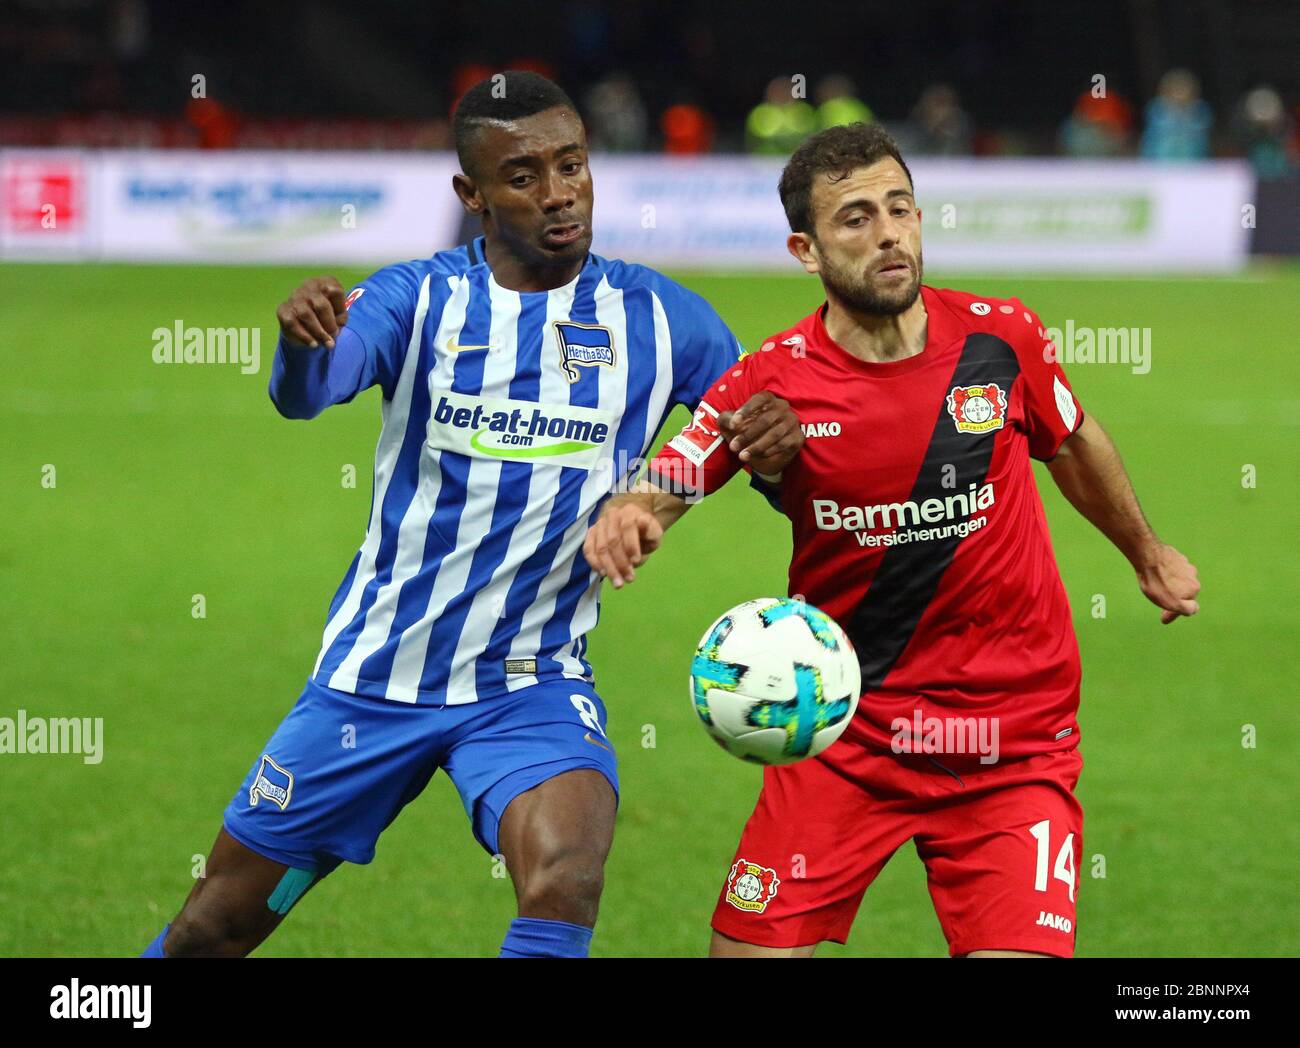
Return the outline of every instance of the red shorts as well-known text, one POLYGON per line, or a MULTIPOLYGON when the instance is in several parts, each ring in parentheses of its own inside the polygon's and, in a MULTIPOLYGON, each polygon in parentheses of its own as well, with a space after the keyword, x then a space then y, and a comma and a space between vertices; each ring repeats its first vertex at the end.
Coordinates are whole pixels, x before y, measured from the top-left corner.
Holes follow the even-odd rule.
POLYGON ((713 918, 713 928, 732 939, 767 947, 796 947, 828 940, 844 944, 866 889, 900 845, 912 839, 925 866, 932 900, 953 957, 982 949, 1007 949, 1072 957, 1075 942, 1076 884, 1082 845, 1082 809, 1073 793, 1083 762, 1077 749, 949 771, 927 756, 880 753, 843 738, 823 755, 788 766, 766 768, 757 805, 745 828, 713 918))

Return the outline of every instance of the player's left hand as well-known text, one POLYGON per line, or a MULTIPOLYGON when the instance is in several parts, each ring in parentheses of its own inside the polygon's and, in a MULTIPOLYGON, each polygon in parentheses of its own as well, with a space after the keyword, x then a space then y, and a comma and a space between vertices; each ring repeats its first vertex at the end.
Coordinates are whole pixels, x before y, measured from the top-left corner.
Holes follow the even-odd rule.
POLYGON ((720 430, 729 447, 746 464, 759 473, 769 476, 779 475, 798 453, 804 442, 804 436, 797 417, 788 402, 765 390, 757 393, 737 410, 721 413, 718 418, 720 430))
POLYGON ((1184 554, 1168 544, 1158 543, 1150 554, 1142 560, 1137 570, 1139 584, 1146 597, 1162 609, 1161 622, 1168 625, 1180 617, 1194 615, 1199 611, 1199 604, 1195 599, 1201 587, 1195 567, 1184 554))
POLYGON ((635 580, 635 568, 645 563, 647 557, 658 549, 665 530, 652 511, 653 496, 635 492, 612 498, 603 508, 595 524, 590 528, 584 541, 583 552, 590 566, 603 577, 608 578, 616 589, 635 580))

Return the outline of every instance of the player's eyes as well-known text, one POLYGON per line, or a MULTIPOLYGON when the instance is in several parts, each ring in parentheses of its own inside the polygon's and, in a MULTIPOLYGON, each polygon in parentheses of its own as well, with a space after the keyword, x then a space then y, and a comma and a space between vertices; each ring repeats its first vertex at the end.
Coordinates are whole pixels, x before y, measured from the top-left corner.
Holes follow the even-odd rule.
POLYGON ((521 174, 513 177, 510 181, 510 185, 520 188, 524 187, 532 180, 530 175, 521 174))

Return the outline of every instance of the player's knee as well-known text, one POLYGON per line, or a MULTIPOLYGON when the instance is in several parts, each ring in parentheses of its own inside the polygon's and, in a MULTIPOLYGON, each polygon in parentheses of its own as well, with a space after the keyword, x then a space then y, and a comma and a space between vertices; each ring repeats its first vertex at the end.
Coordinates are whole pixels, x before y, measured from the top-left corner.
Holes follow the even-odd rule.
POLYGON ((519 902, 521 915, 534 915, 578 923, 589 923, 594 921, 604 882, 603 870, 604 856, 597 851, 586 848, 558 848, 543 856, 535 865, 524 883, 519 886, 519 902))
POLYGON ((274 916, 264 906, 257 912, 242 912, 238 909, 204 900, 201 897, 188 903, 172 923, 165 945, 165 953, 170 957, 241 957, 250 952, 263 938, 274 916))
POLYGON ((229 925, 214 914, 197 912, 188 907, 172 921, 164 947, 167 957, 210 957, 239 956, 233 950, 234 944, 229 925))

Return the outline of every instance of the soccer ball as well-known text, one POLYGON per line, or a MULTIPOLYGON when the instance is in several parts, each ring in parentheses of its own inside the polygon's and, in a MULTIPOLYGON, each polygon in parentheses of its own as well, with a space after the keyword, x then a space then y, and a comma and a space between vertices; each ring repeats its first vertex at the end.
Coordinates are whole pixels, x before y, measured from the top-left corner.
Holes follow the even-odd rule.
POLYGON ((692 663, 690 685, 694 708, 709 735, 733 756, 764 765, 788 764, 820 753, 841 735, 856 710, 860 689, 860 667, 851 642, 836 622, 819 609, 799 601, 782 598, 760 598, 740 604, 717 619, 702 638, 692 663))

